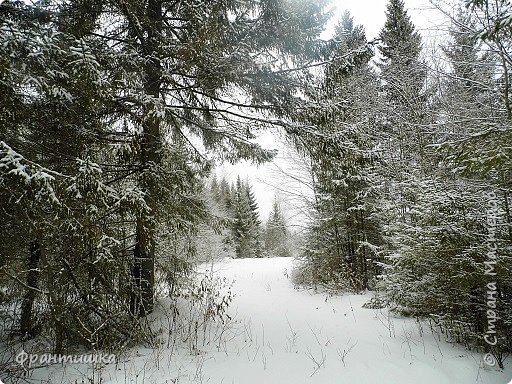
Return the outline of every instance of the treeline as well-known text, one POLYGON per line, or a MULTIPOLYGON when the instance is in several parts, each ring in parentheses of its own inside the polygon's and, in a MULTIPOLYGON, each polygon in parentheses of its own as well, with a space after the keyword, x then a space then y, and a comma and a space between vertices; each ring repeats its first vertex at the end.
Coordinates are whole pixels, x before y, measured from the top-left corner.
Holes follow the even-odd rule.
POLYGON ((210 192, 213 198, 214 206, 220 217, 225 219, 227 230, 223 240, 226 245, 233 247, 237 258, 258 257, 291 257, 289 231, 277 197, 274 200, 272 211, 266 224, 262 225, 259 215, 258 205, 251 186, 248 181, 243 181, 238 177, 236 183, 229 184, 225 177, 219 182, 215 176, 211 181, 210 192))
POLYGON ((367 289, 378 289, 387 305, 401 313, 426 319, 439 326, 450 338, 467 346, 492 351, 502 367, 504 355, 512 351, 512 225, 510 212, 512 179, 512 121, 510 72, 512 64, 510 21, 511 6, 506 2, 462 2, 446 12, 453 15, 449 38, 434 57, 426 57, 422 49, 422 39, 412 22, 402 0, 390 0, 387 5, 386 22, 376 42, 368 45, 363 27, 355 26, 349 14, 344 15, 336 30, 335 40, 339 42, 316 87, 308 95, 310 103, 295 119, 310 125, 312 131, 296 140, 299 151, 311 161, 315 199, 311 208, 313 219, 309 226, 297 282, 308 285, 321 285, 333 289, 360 292, 367 289), (376 66, 371 63, 377 48, 379 55, 376 66))

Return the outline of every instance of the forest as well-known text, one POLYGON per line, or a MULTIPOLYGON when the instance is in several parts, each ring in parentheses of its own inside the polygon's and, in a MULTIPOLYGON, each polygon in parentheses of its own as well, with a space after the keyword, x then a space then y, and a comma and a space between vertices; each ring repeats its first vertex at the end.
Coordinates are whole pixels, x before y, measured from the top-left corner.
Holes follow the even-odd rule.
MULTIPOLYGON (((448 0, 431 2, 450 20, 444 41, 428 51, 402 0, 387 0, 386 21, 377 39, 368 42, 365 31, 346 11, 329 39, 321 37, 332 15, 326 0, 212 0, 108 0, 7 0, 0 3, 0 309, 2 345, 40 341, 53 353, 61 354, 72 349, 119 351, 155 339, 148 322, 163 295, 175 301, 196 301, 216 290, 215 283, 196 280, 195 266, 220 255, 242 258, 296 257, 291 280, 295 287, 337 295, 373 293, 366 306, 429 323, 452 342, 472 351, 490 352, 502 370, 512 349, 512 83, 512 5, 506 0, 448 0), (267 130, 281 136, 306 168, 313 194, 306 207, 308 218, 301 233, 292 233, 280 200, 276 195, 269 219, 262 217, 249 180, 217 178, 217 166, 247 160, 257 165, 269 163, 277 154, 260 146, 258 136, 267 130)), ((224 296, 209 309, 212 320, 225 321, 231 298, 224 296)))

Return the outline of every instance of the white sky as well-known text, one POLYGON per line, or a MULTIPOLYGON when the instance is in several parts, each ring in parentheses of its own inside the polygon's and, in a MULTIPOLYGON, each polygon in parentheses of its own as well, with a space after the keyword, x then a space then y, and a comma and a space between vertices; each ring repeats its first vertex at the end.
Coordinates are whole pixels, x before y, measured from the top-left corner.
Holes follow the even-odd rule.
MULTIPOLYGON (((233 181, 239 176, 244 179, 248 179, 252 185, 260 208, 260 217, 265 223, 271 210, 275 192, 284 199, 284 194, 277 192, 274 186, 284 189, 288 188, 285 177, 274 172, 275 164, 268 164, 258 167, 252 166, 246 161, 233 166, 228 164, 217 170, 217 175, 220 179, 224 176, 233 181)), ((349 11, 354 19, 354 25, 364 25, 369 42, 377 37, 385 22, 385 11, 388 0, 332 0, 332 5, 335 9, 335 14, 332 21, 328 25, 323 37, 327 38, 332 35, 335 25, 345 10, 349 11)), ((445 23, 446 19, 428 0, 405 0, 406 6, 413 22, 424 38, 424 47, 427 48, 442 36, 438 31, 441 24, 445 23)), ((278 166, 288 168, 296 165, 291 162, 286 154, 287 150, 272 133, 268 132, 260 136, 260 141, 265 148, 278 149, 279 154, 275 161, 278 166)), ((303 219, 294 219, 296 215, 290 207, 286 207, 286 201, 282 201, 283 209, 288 208, 289 221, 298 226, 303 219)), ((302 190, 307 194, 307 188, 302 190)))
MULTIPOLYGON (((385 22, 385 11, 388 0, 332 0, 332 4, 336 9, 336 17, 339 17, 346 9, 350 12, 354 19, 355 25, 364 25, 368 39, 371 40, 377 37, 385 22)), ((429 34, 431 29, 438 26, 444 19, 440 13, 434 7, 429 0, 405 0, 405 4, 416 28, 423 34, 429 34)))

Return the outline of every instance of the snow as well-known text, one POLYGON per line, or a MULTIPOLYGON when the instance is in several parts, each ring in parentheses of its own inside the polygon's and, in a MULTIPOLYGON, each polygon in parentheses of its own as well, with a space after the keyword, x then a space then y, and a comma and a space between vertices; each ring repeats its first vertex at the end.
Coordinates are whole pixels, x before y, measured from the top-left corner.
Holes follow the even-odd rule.
POLYGON ((27 185, 34 184, 40 186, 36 196, 44 194, 49 196, 50 200, 55 203, 60 204, 52 185, 55 180, 55 177, 49 173, 58 174, 29 161, 3 141, 0 141, 0 174, 9 175, 11 174, 16 176, 27 185))
MULTIPOLYGON (((290 280, 293 264, 292 258, 269 258, 265 259, 225 259, 210 266, 205 265, 199 270, 209 276, 211 267, 223 281, 234 281, 232 288, 234 298, 229 310, 233 319, 216 327, 205 329, 204 336, 199 336, 194 348, 187 348, 178 341, 165 338, 166 311, 170 311, 168 299, 161 299, 152 324, 163 330, 160 348, 137 348, 120 357, 118 364, 110 364, 94 372, 95 379, 104 384, 133 383, 298 384, 382 383, 447 384, 470 383, 507 384, 512 376, 512 365, 508 359, 504 373, 498 369, 484 366, 481 354, 467 351, 460 346, 447 343, 426 325, 420 326, 414 319, 404 318, 389 314, 386 310, 366 309, 362 306, 371 299, 372 294, 336 296, 295 289, 290 280)), ((80 381, 86 371, 85 367, 68 365, 48 371, 38 370, 38 376, 47 378, 51 373, 52 383, 80 381)), ((87 374, 92 377, 93 372, 89 369, 87 374)))

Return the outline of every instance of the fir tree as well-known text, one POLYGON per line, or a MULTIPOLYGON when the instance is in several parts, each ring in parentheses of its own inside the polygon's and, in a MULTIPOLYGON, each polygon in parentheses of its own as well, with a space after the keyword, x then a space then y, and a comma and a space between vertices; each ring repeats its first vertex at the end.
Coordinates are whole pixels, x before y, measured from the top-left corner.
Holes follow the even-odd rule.
POLYGON ((379 214, 385 241, 383 252, 390 264, 396 263, 401 251, 401 243, 396 241, 404 227, 417 220, 411 208, 420 197, 424 178, 428 178, 429 171, 435 168, 435 162, 427 151, 427 145, 432 143, 433 139, 425 128, 428 122, 426 113, 427 105, 425 82, 426 72, 420 61, 421 47, 421 37, 415 29, 402 0, 390 0, 387 5, 386 22, 380 34, 381 42, 379 49, 382 55, 382 61, 379 65, 381 72, 380 76, 382 84, 380 117, 378 123, 381 128, 379 134, 382 144, 382 165, 379 170, 382 185, 379 204, 381 208, 379 214))
MULTIPOLYGON (((87 2, 75 0, 58 3, 3 2, 0 6, 0 90, 3 96, 0 102, 0 161, 2 214, 10 220, 1 233, 8 241, 2 242, 0 262, 15 269, 3 277, 7 286, 18 286, 18 281, 7 276, 22 276, 28 263, 36 264, 38 251, 29 252, 30 244, 37 240, 46 264, 39 267, 46 280, 26 275, 27 289, 34 291, 36 282, 46 285, 36 292, 48 292, 47 296, 35 298, 55 337, 55 350, 60 351, 66 339, 82 342, 93 348, 135 335, 137 321, 130 321, 153 311, 156 268, 186 272, 186 250, 168 253, 169 249, 186 249, 180 243, 188 241, 207 214, 200 195, 201 181, 211 166, 189 139, 195 135, 210 153, 233 162, 243 158, 262 163, 273 156, 252 141, 255 120, 259 128, 279 124, 278 120, 261 118, 262 112, 281 117, 289 114, 300 100, 294 90, 305 81, 305 71, 291 65, 306 68, 309 61, 319 59, 321 44, 318 39, 324 19, 323 4, 311 1, 300 6, 277 4, 273 1, 240 3, 224 2, 206 8, 198 1, 173 3, 151 0, 143 3, 135 1, 87 2), (239 101, 232 98, 235 87, 243 91, 239 101), (279 67, 271 57, 278 54, 284 58, 279 67), (282 63, 290 64, 289 70, 283 70, 282 63), (166 255, 178 253, 171 261, 166 255)), ((27 293, 24 318, 30 318, 31 295, 27 293)))

